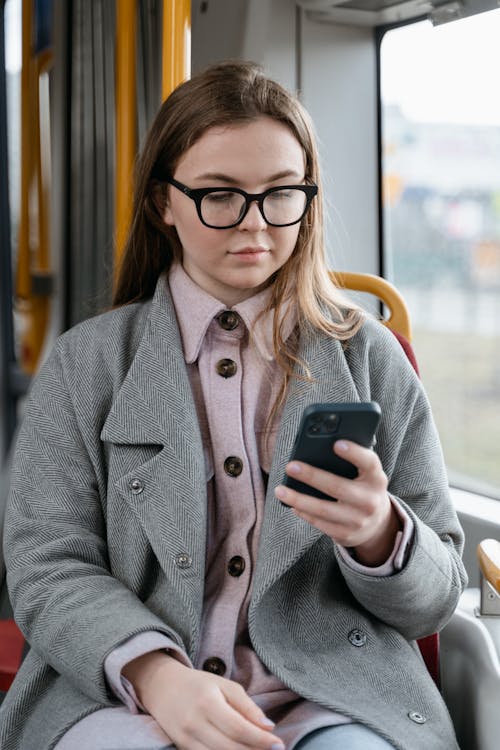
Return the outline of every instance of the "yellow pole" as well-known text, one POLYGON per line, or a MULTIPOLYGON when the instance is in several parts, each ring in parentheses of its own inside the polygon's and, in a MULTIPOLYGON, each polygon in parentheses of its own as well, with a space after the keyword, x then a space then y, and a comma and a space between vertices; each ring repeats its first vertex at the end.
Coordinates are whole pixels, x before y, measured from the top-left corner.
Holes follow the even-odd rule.
MULTIPOLYGON (((43 282, 49 275, 49 212, 48 197, 50 174, 50 154, 44 153, 42 158, 40 108, 40 77, 49 70, 52 62, 52 55, 49 49, 35 57, 33 39, 33 0, 24 0, 22 7, 22 60, 21 83, 21 196, 16 278, 16 310, 19 321, 19 365, 27 374, 33 374, 36 370, 44 343, 49 319, 49 285, 43 282)), ((45 141, 49 141, 48 121, 44 120, 45 141)), ((44 100, 45 109, 48 113, 48 101, 44 100)))
POLYGON ((132 212, 133 182, 133 174, 136 146, 136 0, 116 0, 116 138, 115 213, 116 225, 115 248, 115 270, 118 269, 129 229, 132 212))
POLYGON ((20 148, 21 152, 20 175, 20 213, 16 276, 16 294, 19 299, 28 299, 31 292, 30 263, 30 196, 34 173, 34 166, 32 144, 34 139, 33 134, 32 111, 33 74, 32 47, 32 0, 25 0, 22 4, 22 57, 21 80, 21 141, 20 148))
POLYGON ((190 76, 191 68, 191 0, 163 0, 163 46, 162 59, 162 100, 166 99, 172 90, 190 76))

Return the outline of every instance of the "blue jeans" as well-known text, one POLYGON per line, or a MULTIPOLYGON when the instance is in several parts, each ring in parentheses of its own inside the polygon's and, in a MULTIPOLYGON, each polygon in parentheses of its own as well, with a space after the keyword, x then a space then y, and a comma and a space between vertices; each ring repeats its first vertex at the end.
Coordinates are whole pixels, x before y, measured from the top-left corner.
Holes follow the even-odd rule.
POLYGON ((321 728, 314 731, 307 735, 296 745, 295 750, 394 750, 393 746, 370 729, 361 724, 353 723, 321 728))

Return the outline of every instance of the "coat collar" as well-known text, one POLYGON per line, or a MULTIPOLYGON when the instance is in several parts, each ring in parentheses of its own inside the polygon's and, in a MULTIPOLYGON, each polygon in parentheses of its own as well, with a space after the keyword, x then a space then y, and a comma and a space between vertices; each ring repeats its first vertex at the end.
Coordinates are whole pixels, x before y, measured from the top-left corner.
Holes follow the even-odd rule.
MULTIPOLYGON (((169 273, 168 281, 179 326, 184 354, 186 363, 190 364, 196 361, 208 329, 214 317, 227 309, 225 305, 200 288, 188 275, 180 264, 175 263, 169 273)), ((268 305, 272 289, 268 287, 235 305, 230 309, 238 314, 252 336, 253 341, 261 357, 268 362, 274 359, 273 330, 274 309, 261 315, 261 311, 268 305)), ((296 323, 296 316, 287 314, 288 305, 284 305, 283 332, 285 340, 289 337, 296 323)))

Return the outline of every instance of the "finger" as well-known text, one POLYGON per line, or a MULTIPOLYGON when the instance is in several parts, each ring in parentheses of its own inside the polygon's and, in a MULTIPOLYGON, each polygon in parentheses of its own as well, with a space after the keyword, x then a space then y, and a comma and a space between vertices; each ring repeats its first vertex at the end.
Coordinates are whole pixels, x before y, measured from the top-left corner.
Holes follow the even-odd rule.
POLYGON ((275 725, 274 722, 270 721, 259 707, 248 695, 242 686, 228 679, 221 681, 220 689, 227 703, 241 715, 256 725, 265 726, 272 729, 275 725))
POLYGON ((186 750, 192 750, 195 745, 199 743, 199 747, 205 750, 270 750, 274 742, 280 742, 274 737, 274 741, 269 734, 264 732, 264 737, 261 741, 253 739, 247 742, 241 733, 235 736, 231 736, 227 734, 223 726, 217 725, 214 716, 214 721, 208 721, 200 725, 195 736, 188 738, 186 744, 186 750))
POLYGON ((338 503, 334 502, 334 497, 330 500, 326 499, 319 499, 310 495, 304 494, 285 486, 281 485, 275 489, 276 497, 283 502, 298 512, 326 520, 334 522, 339 518, 342 512, 338 507, 338 503))
MULTIPOLYGON (((344 478, 329 471, 324 470, 302 462, 294 461, 286 465, 286 473, 291 477, 318 490, 333 500, 339 499, 349 492, 352 480, 344 478)), ((290 500, 296 500, 300 497, 312 499, 313 496, 308 494, 307 490, 300 492, 287 487, 288 493, 281 490, 277 493, 277 497, 286 503, 290 500)), ((288 504, 293 504, 295 508, 295 501, 288 504)))
POLYGON ((345 440, 338 440, 333 445, 334 452, 340 457, 354 465, 358 470, 358 475, 374 472, 378 470, 382 471, 379 457, 372 449, 364 447, 354 442, 345 440))
POLYGON ((267 731, 258 727, 249 721, 228 704, 221 690, 217 689, 216 696, 206 696, 198 703, 194 715, 190 715, 181 730, 176 733, 170 730, 170 734, 176 746, 183 750, 192 750, 196 741, 205 750, 258 750, 269 750, 276 743, 280 743, 279 739, 267 731))
POLYGON ((246 726, 240 726, 234 731, 228 730, 224 724, 217 725, 214 723, 210 722, 214 735, 204 734, 207 740, 210 736, 210 741, 214 741, 213 750, 285 750, 284 746, 278 737, 263 730, 259 729, 247 721, 242 719, 246 726))
POLYGON ((275 726, 247 694, 241 686, 230 681, 226 681, 220 688, 226 701, 226 707, 231 710, 222 712, 216 722, 214 717, 213 723, 217 723, 226 735, 247 745, 256 747, 269 748, 276 743, 281 746, 279 738, 272 734, 271 730, 275 726))
POLYGON ((327 520, 293 509, 293 513, 306 522, 310 524, 339 544, 345 547, 353 547, 366 540, 366 537, 369 532, 369 525, 354 517, 350 521, 334 522, 327 520))

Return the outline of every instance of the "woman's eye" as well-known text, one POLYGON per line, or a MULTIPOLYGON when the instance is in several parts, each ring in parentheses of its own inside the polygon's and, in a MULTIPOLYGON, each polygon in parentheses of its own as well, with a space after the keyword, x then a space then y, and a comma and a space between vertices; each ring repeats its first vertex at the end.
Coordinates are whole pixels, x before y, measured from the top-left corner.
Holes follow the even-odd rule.
POLYGON ((268 199, 269 198, 274 201, 278 201, 282 200, 289 199, 293 196, 295 191, 291 190, 281 190, 279 191, 273 192, 268 195, 268 199))
POLYGON ((209 193, 206 197, 205 195, 205 200, 211 203, 226 203, 234 200, 235 193, 229 192, 218 192, 214 193, 209 193))

